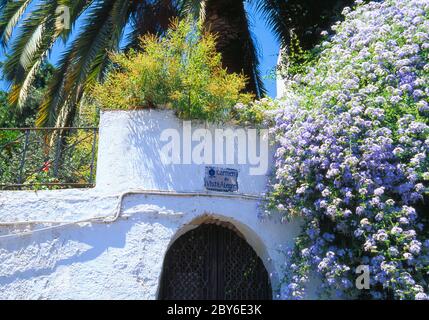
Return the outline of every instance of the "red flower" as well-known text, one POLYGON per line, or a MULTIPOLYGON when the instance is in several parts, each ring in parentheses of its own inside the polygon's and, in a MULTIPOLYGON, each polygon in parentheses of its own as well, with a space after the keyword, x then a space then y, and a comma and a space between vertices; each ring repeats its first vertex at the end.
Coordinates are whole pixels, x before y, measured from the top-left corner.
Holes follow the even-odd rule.
POLYGON ((46 163, 45 161, 41 170, 45 172, 48 172, 50 168, 51 164, 51 161, 46 161, 46 163))

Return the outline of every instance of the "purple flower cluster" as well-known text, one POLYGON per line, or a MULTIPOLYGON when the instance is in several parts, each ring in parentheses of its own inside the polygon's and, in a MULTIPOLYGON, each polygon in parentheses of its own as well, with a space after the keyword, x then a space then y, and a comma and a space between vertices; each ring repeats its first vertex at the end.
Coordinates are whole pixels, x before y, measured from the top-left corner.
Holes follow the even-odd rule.
POLYGON ((421 203, 429 182, 429 116, 428 112, 429 78, 429 0, 388 0, 358 6, 355 10, 345 9, 345 22, 333 26, 337 33, 325 44, 317 62, 305 75, 297 76, 288 83, 289 91, 280 103, 282 108, 277 112, 273 131, 279 145, 276 155, 276 173, 270 196, 270 206, 283 214, 286 220, 294 216, 303 216, 303 233, 298 237, 281 292, 282 298, 303 298, 310 271, 321 275, 323 293, 329 294, 336 293, 342 297, 369 296, 375 299, 427 299, 429 278, 429 244, 426 223, 422 214, 416 211, 416 204, 421 203), (356 269, 360 265, 370 266, 371 289, 362 291, 355 287, 356 269))

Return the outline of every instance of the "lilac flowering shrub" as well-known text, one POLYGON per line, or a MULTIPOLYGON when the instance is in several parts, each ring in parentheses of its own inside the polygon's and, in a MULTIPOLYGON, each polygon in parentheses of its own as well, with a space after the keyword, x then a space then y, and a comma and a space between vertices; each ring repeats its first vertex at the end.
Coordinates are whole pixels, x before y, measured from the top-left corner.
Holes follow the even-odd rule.
POLYGON ((428 299, 429 267, 428 204, 424 202, 429 182, 429 104, 429 0, 387 0, 355 6, 354 10, 344 9, 345 21, 332 26, 337 33, 322 44, 319 59, 302 74, 289 79, 287 96, 280 102, 282 107, 275 116, 274 134, 279 145, 276 154, 276 168, 269 196, 269 207, 281 213, 286 221, 295 215, 303 218, 302 232, 288 255, 288 264, 280 294, 285 299, 304 298, 309 277, 315 272, 322 280, 320 294, 330 295, 334 293, 346 298, 401 299, 428 299), (360 265, 368 265, 370 273, 370 290, 360 290, 355 286, 356 268, 360 265))

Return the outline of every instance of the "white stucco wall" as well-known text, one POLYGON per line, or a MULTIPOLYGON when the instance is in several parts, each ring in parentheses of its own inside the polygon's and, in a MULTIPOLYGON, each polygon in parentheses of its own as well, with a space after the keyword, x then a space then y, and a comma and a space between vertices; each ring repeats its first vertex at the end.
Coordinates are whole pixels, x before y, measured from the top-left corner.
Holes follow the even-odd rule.
MULTIPOLYGON (((278 246, 291 245, 299 230, 298 222, 282 224, 275 220, 261 220, 258 216, 258 197, 264 192, 268 176, 249 176, 247 164, 227 166, 239 170, 239 191, 235 195, 205 191, 203 181, 205 170, 205 164, 163 165, 159 158, 159 150, 162 146, 159 133, 166 128, 182 129, 183 122, 177 119, 170 111, 160 110, 139 111, 108 111, 101 114, 96 187, 92 189, 40 191, 0 191, 0 299, 156 299, 164 256, 169 246, 177 236, 193 226, 189 224, 196 218, 207 215, 231 222, 239 230, 261 258, 272 277, 272 287, 276 289, 278 282, 277 275, 285 261, 278 246), (77 224, 73 222, 100 217, 113 217, 119 213, 115 222, 90 221, 77 224), (33 224, 12 224, 32 220, 33 224), (158 193, 153 191, 170 191, 172 193, 158 193)), ((192 129, 205 128, 212 132, 215 126, 202 123, 192 123, 192 129)))
MULTIPOLYGON (((280 71, 276 71, 276 98, 279 99, 283 98, 284 95, 286 90, 285 80, 282 76, 280 71)), ((285 49, 280 48, 277 63, 277 67, 283 68, 282 67, 283 62, 284 64, 285 49)))

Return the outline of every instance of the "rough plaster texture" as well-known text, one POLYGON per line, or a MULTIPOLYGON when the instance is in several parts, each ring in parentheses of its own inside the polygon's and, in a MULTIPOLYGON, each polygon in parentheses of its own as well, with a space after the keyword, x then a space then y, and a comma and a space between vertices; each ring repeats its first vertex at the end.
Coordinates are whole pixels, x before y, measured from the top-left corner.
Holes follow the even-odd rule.
MULTIPOLYGON (((120 219, 112 223, 93 222, 69 225, 46 230, 54 224, 45 224, 0 226, 0 299, 156 299, 164 257, 169 246, 179 235, 196 226, 195 220, 205 215, 231 222, 239 230, 261 258, 270 274, 273 288, 278 286, 278 276, 285 259, 278 250, 280 245, 291 245, 299 230, 299 222, 282 224, 275 220, 261 220, 258 216, 258 201, 254 199, 226 198, 215 192, 208 192, 197 196, 158 195, 152 194, 131 194, 123 197, 120 219)), ((170 111, 145 110, 129 112, 115 111, 103 112, 101 118, 97 173, 97 183, 95 189, 42 191, 35 192, 21 191, 0 192, 0 222, 39 220, 67 221, 71 222, 94 217, 111 216, 115 214, 121 194, 130 190, 159 190, 205 192, 203 182, 205 164, 164 165, 159 161, 160 131, 164 128, 181 128, 182 124, 170 111)), ((239 169, 239 193, 261 195, 265 189, 267 176, 249 176, 246 165, 229 166, 239 169)), ((193 123, 193 128, 214 128, 201 123, 193 123)))

